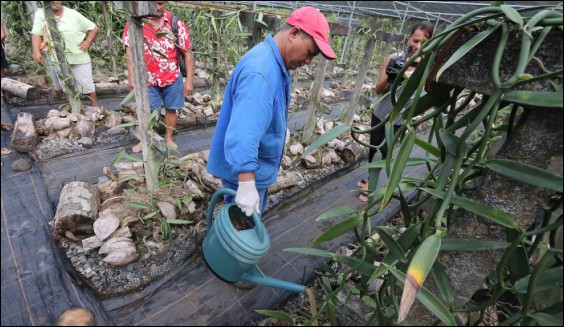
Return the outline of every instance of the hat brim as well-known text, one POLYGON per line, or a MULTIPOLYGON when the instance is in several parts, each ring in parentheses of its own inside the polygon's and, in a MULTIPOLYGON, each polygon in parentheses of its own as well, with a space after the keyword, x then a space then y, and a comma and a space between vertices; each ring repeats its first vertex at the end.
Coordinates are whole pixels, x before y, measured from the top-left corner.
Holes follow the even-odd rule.
POLYGON ((334 52, 331 48, 329 44, 324 41, 320 39, 314 38, 315 43, 316 43, 320 50, 323 56, 327 59, 332 60, 336 58, 336 54, 334 52))

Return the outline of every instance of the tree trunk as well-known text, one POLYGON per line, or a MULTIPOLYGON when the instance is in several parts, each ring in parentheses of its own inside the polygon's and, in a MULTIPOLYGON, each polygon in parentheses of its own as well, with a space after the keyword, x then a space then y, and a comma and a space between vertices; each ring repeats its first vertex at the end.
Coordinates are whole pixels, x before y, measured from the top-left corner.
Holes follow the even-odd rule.
POLYGON ((203 151, 197 152, 189 154, 179 159, 179 161, 196 161, 200 160, 207 161, 207 158, 209 154, 209 150, 205 150, 203 151))
POLYGON ((119 162, 114 165, 115 170, 116 168, 117 174, 119 179, 122 179, 128 176, 140 176, 143 174, 144 170, 144 166, 142 162, 119 162))
POLYGON ((190 168, 192 173, 194 177, 193 179, 201 185, 206 188, 208 192, 214 193, 223 187, 220 179, 215 177, 207 172, 205 167, 202 163, 198 162, 194 162, 190 168))
POLYGON ((100 195, 97 187, 81 181, 75 181, 65 185, 62 190, 54 220, 54 235, 63 235, 66 231, 70 231, 73 235, 90 234, 93 232, 93 222, 97 219, 98 215, 100 195))
POLYGON ((371 36, 368 40, 365 49, 364 55, 357 77, 355 86, 351 96, 351 101, 349 107, 347 111, 345 124, 350 125, 352 124, 354 117, 358 110, 359 97, 366 77, 366 73, 374 50, 375 44, 375 38, 371 36))
POLYGON ((13 149, 19 152, 27 152, 32 151, 36 147, 38 135, 36 131, 33 120, 33 115, 25 112, 19 112, 14 128, 11 141, 11 145, 13 149))
POLYGON ((177 127, 181 127, 192 126, 196 124, 197 115, 194 113, 190 111, 188 112, 184 111, 185 117, 183 118, 178 117, 177 120, 177 127))
POLYGON ((106 29, 106 40, 112 64, 112 72, 114 77, 116 78, 118 77, 117 70, 115 47, 112 35, 111 34, 112 30, 111 25, 111 21, 110 16, 108 10, 108 1, 102 1, 104 20, 105 25, 106 29))
MULTIPOLYGON (((213 64, 214 66, 213 68, 212 90, 215 90, 215 103, 219 103, 221 95, 218 90, 220 90, 220 78, 219 80, 220 66, 223 52, 221 48, 221 34, 213 32, 212 38, 214 46, 213 64)), ((216 23, 217 27, 217 31, 221 31, 222 23, 221 14, 217 12, 213 13, 216 23)))
MULTIPOLYGON (((350 48, 350 53, 356 53, 356 50, 358 46, 358 44, 360 40, 360 36, 358 35, 356 35, 350 48)), ((352 55, 348 57, 346 64, 350 66, 352 66, 354 63, 353 64, 354 56, 352 55)), ((372 52, 371 53, 372 55, 372 52)))
POLYGON ((272 194, 290 187, 296 186, 296 182, 290 177, 284 176, 278 180, 277 183, 268 188, 268 194, 272 194))
POLYGON ((153 141, 158 144, 158 142, 146 136, 146 132, 156 136, 157 134, 148 130, 148 120, 150 104, 149 102, 147 70, 145 60, 144 39, 142 30, 143 22, 140 17, 157 12, 156 2, 134 1, 135 2, 121 1, 122 7, 134 15, 127 19, 130 38, 130 46, 132 57, 135 87, 136 110, 138 125, 134 130, 134 134, 139 140, 141 144, 143 160, 145 163, 145 179, 147 188, 151 193, 156 185, 158 176, 152 175, 158 171, 155 160, 155 153, 147 144, 153 141))
POLYGON ((37 100, 40 96, 40 91, 35 87, 31 85, 9 78, 2 78, 1 85, 2 90, 8 92, 17 96, 18 97, 30 100, 37 100))
POLYGON ((128 85, 126 84, 108 83, 95 83, 95 88, 97 95, 108 95, 121 94, 125 94, 129 93, 128 85))
POLYGON ((320 101, 321 91, 323 87, 328 60, 324 56, 320 56, 318 63, 314 82, 311 90, 310 101, 307 110, 307 116, 306 121, 304 127, 304 131, 301 143, 308 144, 310 143, 316 123, 316 114, 320 109, 320 101))
POLYGON ((349 164, 354 163, 360 160, 368 155, 368 147, 359 144, 353 140, 349 140, 345 145, 342 151, 340 151, 339 155, 345 163, 349 164))
POLYGON ((305 157, 307 158, 304 158, 300 159, 301 165, 306 169, 316 169, 321 167, 322 166, 321 162, 314 158, 315 160, 305 157))

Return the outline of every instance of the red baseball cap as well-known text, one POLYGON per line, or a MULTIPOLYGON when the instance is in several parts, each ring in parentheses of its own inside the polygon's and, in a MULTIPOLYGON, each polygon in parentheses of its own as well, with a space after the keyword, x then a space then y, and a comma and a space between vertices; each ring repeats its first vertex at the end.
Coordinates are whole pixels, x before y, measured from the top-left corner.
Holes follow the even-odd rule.
POLYGON ((336 56, 330 45, 330 30, 328 22, 324 16, 317 8, 311 7, 303 7, 296 10, 287 18, 286 23, 290 25, 301 29, 313 38, 325 58, 330 59, 335 59, 336 56))

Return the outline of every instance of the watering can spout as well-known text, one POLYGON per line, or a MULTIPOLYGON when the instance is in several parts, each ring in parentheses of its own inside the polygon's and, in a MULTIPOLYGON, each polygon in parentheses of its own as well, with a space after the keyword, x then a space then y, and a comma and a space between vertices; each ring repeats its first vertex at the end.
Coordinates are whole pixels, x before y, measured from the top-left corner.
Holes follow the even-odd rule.
POLYGON ((278 288, 293 292, 299 293, 303 293, 305 290, 305 286, 273 278, 267 276, 255 265, 240 277, 240 280, 252 283, 270 287, 278 288))

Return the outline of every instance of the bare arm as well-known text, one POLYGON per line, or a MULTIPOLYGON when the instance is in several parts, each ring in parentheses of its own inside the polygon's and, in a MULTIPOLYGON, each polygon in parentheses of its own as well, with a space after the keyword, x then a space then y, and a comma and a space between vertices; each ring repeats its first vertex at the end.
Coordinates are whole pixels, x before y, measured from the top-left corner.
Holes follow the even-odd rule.
POLYGON ((96 37, 99 30, 99 27, 96 25, 93 29, 89 31, 85 40, 80 43, 79 48, 81 51, 87 51, 88 49, 91 45, 96 37))
POLYGON ((255 177, 254 172, 243 172, 238 174, 238 182, 253 181, 255 180, 255 177))
POLYGON ((32 34, 32 41, 33 59, 36 63, 41 64, 43 60, 40 48, 43 38, 42 36, 36 34, 32 34))
POLYGON ((128 75, 128 86, 129 90, 133 90, 135 85, 134 84, 134 79, 132 61, 132 53, 130 47, 126 47, 126 55, 125 59, 127 67, 128 75))
POLYGON ((5 28, 4 30, 4 25, 2 24, 0 24, 1 26, 1 42, 5 42, 4 41, 6 37, 5 28))
POLYGON ((184 86, 184 94, 187 96, 192 94, 193 90, 193 80, 195 67, 194 66, 194 61, 192 52, 188 51, 184 54, 185 65, 186 67, 186 76, 184 86))
POLYGON ((183 53, 185 63, 186 73, 184 84, 184 95, 187 96, 193 94, 193 82, 195 67, 193 53, 189 50, 181 46, 190 47, 190 33, 187 25, 178 20, 177 25, 178 31, 177 36, 185 39, 176 39, 177 45, 183 53), (183 35, 185 31, 186 35, 183 35))

